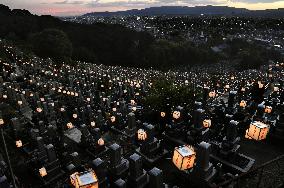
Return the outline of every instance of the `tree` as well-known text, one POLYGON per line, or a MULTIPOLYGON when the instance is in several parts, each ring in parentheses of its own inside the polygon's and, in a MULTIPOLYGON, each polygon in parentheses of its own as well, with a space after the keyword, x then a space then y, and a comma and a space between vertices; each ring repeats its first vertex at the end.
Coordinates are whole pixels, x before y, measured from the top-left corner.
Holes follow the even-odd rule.
POLYGON ((66 61, 70 60, 72 53, 72 44, 67 36, 63 31, 56 29, 46 29, 41 32, 32 35, 31 39, 32 43, 33 50, 35 54, 43 58, 47 58, 49 57, 56 61, 66 61))

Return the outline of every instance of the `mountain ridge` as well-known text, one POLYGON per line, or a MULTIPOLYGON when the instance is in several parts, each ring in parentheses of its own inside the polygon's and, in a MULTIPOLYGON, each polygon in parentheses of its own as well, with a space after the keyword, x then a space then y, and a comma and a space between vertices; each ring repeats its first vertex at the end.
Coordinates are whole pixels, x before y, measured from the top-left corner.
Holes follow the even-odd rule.
POLYGON ((168 6, 152 7, 141 9, 132 9, 124 11, 119 11, 111 12, 107 11, 103 12, 93 12, 84 14, 83 16, 99 16, 103 17, 122 16, 161 16, 165 15, 174 16, 198 16, 202 15, 215 16, 235 16, 258 17, 284 17, 284 8, 273 9, 257 10, 251 10, 244 8, 238 8, 226 6, 216 6, 208 5, 206 6, 197 6, 193 7, 183 6, 168 6))

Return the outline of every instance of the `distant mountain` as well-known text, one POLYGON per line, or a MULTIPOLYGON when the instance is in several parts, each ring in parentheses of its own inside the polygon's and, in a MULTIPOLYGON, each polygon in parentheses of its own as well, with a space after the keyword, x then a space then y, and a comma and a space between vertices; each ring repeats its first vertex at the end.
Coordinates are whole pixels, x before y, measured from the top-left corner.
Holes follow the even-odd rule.
POLYGON ((179 15, 200 16, 201 14, 205 15, 218 16, 237 16, 260 17, 284 17, 284 8, 277 9, 261 10, 250 10, 243 8, 237 8, 225 6, 213 6, 209 5, 207 6, 198 6, 194 7, 180 6, 170 6, 152 7, 139 10, 137 9, 133 9, 124 11, 110 12, 96 12, 88 13, 82 16, 99 16, 103 17, 120 16, 159 16, 164 15, 175 16, 179 15))

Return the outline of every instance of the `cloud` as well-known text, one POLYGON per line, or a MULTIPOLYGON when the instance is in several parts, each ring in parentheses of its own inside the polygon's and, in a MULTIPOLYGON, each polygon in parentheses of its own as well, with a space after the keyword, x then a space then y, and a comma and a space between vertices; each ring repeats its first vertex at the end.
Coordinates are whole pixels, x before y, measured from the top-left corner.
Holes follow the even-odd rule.
POLYGON ((233 0, 233 2, 238 2, 251 4, 262 3, 273 3, 281 1, 282 0, 233 0))
POLYGON ((63 0, 65 1, 54 2, 54 4, 62 4, 60 5, 64 4, 68 4, 75 5, 85 4, 85 1, 81 0, 83 1, 77 0, 73 1, 67 0, 63 0))

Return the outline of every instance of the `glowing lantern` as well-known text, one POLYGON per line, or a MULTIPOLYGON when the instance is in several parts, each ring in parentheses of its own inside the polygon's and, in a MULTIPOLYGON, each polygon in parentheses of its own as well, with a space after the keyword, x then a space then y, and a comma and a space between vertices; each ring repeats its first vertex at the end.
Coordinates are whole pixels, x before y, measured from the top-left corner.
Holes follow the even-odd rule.
POLYGON ((86 100, 89 102, 92 100, 88 97, 86 100))
POLYGON ((67 95, 70 95, 70 91, 69 92, 68 90, 67 95))
POLYGON ((22 148, 22 141, 21 140, 17 140, 16 143, 16 147, 20 148, 21 146, 22 148))
POLYGON ((147 138, 147 134, 145 130, 141 129, 140 128, 137 132, 137 136, 138 140, 146 140, 147 138))
POLYGON ((64 112, 65 110, 62 106, 60 109, 61 112, 64 112))
POLYGON ((166 113, 165 112, 161 112, 160 116, 161 114, 161 117, 165 117, 166 113))
POLYGON ((137 110, 137 107, 133 106, 135 107, 132 107, 132 110, 135 111, 137 110))
POLYGON ((173 114, 173 118, 175 119, 179 119, 181 114, 180 113, 179 111, 174 111, 173 114))
POLYGON ((211 91, 210 93, 209 91, 209 96, 210 98, 214 98, 216 96, 216 92, 215 91, 211 91))
POLYGON ((263 85, 260 81, 258 82, 259 88, 263 88, 264 84, 263 85))
POLYGON ((91 123, 92 128, 93 126, 94 128, 96 124, 93 120, 91 123))
POLYGON ((24 103, 22 101, 18 101, 18 105, 22 105, 24 103))
POLYGON ((269 128, 270 126, 261 122, 256 121, 251 123, 249 129, 246 130, 246 133, 245 138, 257 140, 261 140, 265 139, 269 130, 269 128))
POLYGON ((104 141, 101 137, 98 141, 98 145, 103 146, 104 145, 104 141))
POLYGON ((45 101, 44 98, 40 98, 40 101, 43 102, 45 101))
POLYGON ((7 95, 2 95, 4 96, 2 97, 6 99, 7 97, 7 95))
POLYGON ((64 91, 61 93, 66 94, 66 90, 62 90, 64 91))
POLYGON ((94 171, 93 170, 90 170, 80 173, 77 172, 75 173, 70 176, 70 180, 72 184, 75 188, 98 188, 98 180, 96 175, 94 171))
POLYGON ((204 120, 203 121, 203 127, 208 128, 211 126, 211 120, 210 119, 206 119, 204 120))
POLYGON ((45 168, 43 167, 39 169, 39 173, 41 177, 43 177, 47 175, 47 172, 45 168))
POLYGON ((112 111, 115 112, 118 110, 116 108, 112 108, 112 111))
POLYGON ((244 86, 243 88, 242 86, 241 91, 244 92, 245 90, 244 86))
POLYGON ((130 100, 130 104, 133 105, 135 105, 136 101, 135 103, 135 100, 131 99, 133 100, 130 100))
POLYGON ((38 108, 40 107, 36 108, 36 110, 39 114, 40 113, 42 112, 42 108, 38 108))
POLYGON ((240 107, 241 107, 245 108, 246 106, 246 101, 242 100, 240 103, 240 107))
POLYGON ((33 93, 30 93, 30 97, 33 97, 33 93))
POLYGON ((265 106, 264 112, 269 114, 270 113, 272 112, 272 107, 270 106, 265 106))
POLYGON ((70 122, 67 123, 67 128, 70 129, 74 127, 72 123, 70 122))
POLYGON ((71 96, 74 96, 76 94, 73 92, 71 92, 71 96))
POLYGON ((274 87, 274 90, 275 92, 279 91, 279 87, 274 87))
POLYGON ((75 93, 76 98, 79 94, 77 93, 75 93))
POLYGON ((178 169, 182 170, 186 170, 192 168, 194 164, 196 158, 196 154, 192 146, 186 145, 178 147, 175 148, 173 156, 172 161, 178 169))
POLYGON ((74 114, 71 116, 75 119, 79 116, 76 114, 74 114))
POLYGON ((3 118, 0 118, 0 124, 1 126, 5 123, 4 122, 3 118))
POLYGON ((116 118, 115 116, 111 116, 110 120, 112 121, 110 122, 115 122, 116 118))

